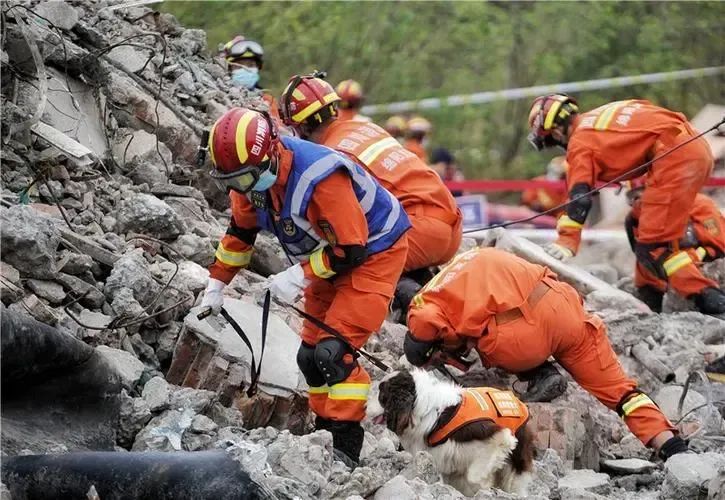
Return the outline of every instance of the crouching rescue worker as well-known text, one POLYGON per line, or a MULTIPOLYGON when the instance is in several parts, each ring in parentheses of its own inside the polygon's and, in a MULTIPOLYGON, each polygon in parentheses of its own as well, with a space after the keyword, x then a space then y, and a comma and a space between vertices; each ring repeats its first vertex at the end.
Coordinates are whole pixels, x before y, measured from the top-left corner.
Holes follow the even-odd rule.
POLYGON ((366 169, 379 183, 399 200, 409 217, 412 227, 407 234, 408 253, 405 265, 406 274, 399 284, 396 296, 397 307, 401 309, 404 317, 411 299, 432 276, 427 268, 448 262, 455 254, 460 245, 462 237, 462 215, 453 197, 436 173, 415 155, 401 146, 397 140, 380 127, 372 123, 339 119, 337 110, 340 98, 328 82, 314 74, 292 77, 281 97, 281 115, 285 125, 294 128, 301 137, 344 153, 366 169))
POLYGON ((288 254, 305 260, 272 277, 269 288, 275 296, 288 303, 294 303, 304 293, 306 312, 338 331, 347 341, 328 335, 308 321, 304 324, 297 362, 309 385, 309 404, 316 417, 316 428, 331 431, 335 449, 354 462, 358 462, 364 434, 360 422, 364 416, 370 378, 350 345, 360 348, 384 320, 407 254, 406 230, 411 226, 399 202, 353 161, 327 148, 293 137, 278 137, 274 124, 268 115, 243 108, 232 108, 216 122, 210 132, 208 147, 214 168, 210 175, 230 194, 232 213, 229 228, 218 247, 202 305, 218 312, 223 304, 223 289, 240 269, 249 264, 258 230, 264 229, 274 233, 288 254))
POLYGON ((462 355, 472 348, 476 349, 485 367, 496 367, 518 374, 539 366, 551 355, 570 373, 574 380, 606 406, 619 414, 633 433, 646 445, 656 450, 663 459, 688 449, 685 441, 675 434, 676 430, 651 399, 637 388, 637 383, 625 374, 609 342, 605 325, 599 317, 585 312, 581 298, 573 287, 557 280, 556 275, 546 268, 526 261, 512 254, 493 248, 478 248, 460 255, 446 267, 413 299, 408 318, 409 333, 405 337, 404 350, 409 361, 417 366, 446 361, 446 357, 462 355))
MULTIPOLYGON (((609 181, 666 152, 694 137, 697 133, 682 114, 658 107, 645 100, 631 100, 612 102, 581 115, 575 100, 568 96, 555 94, 536 98, 529 115, 530 140, 537 149, 556 146, 565 147, 568 166, 567 181, 570 199, 574 200, 592 189, 597 181, 609 181)), ((705 139, 700 137, 656 161, 648 168, 641 200, 637 242, 635 246, 636 257, 641 266, 676 289, 697 290, 695 297, 700 311, 707 314, 725 314, 725 294, 704 277, 689 253, 680 247, 680 241, 684 236, 695 197, 708 178, 713 168, 712 153, 705 139)), ((560 259, 572 256, 578 251, 582 228, 592 203, 591 195, 575 200, 558 220, 559 239, 546 247, 547 252, 560 259)), ((627 180, 642 175, 642 171, 629 174, 627 180)))
MULTIPOLYGON (((713 200, 704 194, 697 194, 689 213, 689 218, 685 234, 679 241, 679 247, 696 264, 712 261, 725 256, 725 218, 713 200)), ((651 272, 638 261, 635 268, 634 283, 639 297, 655 312, 661 312, 664 293, 667 291, 668 283, 651 272)), ((644 188, 644 179, 638 178, 631 182, 627 197, 632 208, 625 220, 625 226, 630 245, 634 251, 638 240, 640 215, 642 208, 641 199, 644 188)), ((671 283, 676 292, 685 297, 694 297, 697 307, 702 310, 703 288, 707 286, 717 288, 718 283, 710 279, 706 285, 700 280, 676 280, 671 283)))

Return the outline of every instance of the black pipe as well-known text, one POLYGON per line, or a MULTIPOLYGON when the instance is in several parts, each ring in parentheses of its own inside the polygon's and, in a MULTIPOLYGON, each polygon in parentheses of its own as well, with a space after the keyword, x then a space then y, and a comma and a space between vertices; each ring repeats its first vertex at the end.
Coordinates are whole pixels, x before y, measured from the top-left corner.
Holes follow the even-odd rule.
POLYGON ((86 452, 55 455, 33 455, 2 458, 2 479, 9 489, 14 500, 75 500, 84 499, 92 484, 102 500, 241 500, 274 499, 274 495, 252 480, 225 451, 204 451, 200 452, 86 452))

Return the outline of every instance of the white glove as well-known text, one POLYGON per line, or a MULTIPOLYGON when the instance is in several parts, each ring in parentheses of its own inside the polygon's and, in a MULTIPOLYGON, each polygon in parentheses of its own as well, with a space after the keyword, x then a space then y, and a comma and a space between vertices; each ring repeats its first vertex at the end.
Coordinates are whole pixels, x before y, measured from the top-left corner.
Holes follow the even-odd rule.
POLYGON ((211 308, 212 314, 216 315, 219 314, 224 302, 224 298, 223 291, 226 285, 224 282, 213 278, 209 278, 208 282, 201 305, 202 309, 211 308))
POLYGON ((269 289, 274 296, 285 303, 292 304, 296 303, 309 283, 309 280, 305 278, 303 266, 298 263, 281 272, 270 277, 270 284, 269 289))
POLYGON ((574 254, 570 249, 556 243, 549 243, 542 248, 551 256, 561 261, 571 258, 574 254))

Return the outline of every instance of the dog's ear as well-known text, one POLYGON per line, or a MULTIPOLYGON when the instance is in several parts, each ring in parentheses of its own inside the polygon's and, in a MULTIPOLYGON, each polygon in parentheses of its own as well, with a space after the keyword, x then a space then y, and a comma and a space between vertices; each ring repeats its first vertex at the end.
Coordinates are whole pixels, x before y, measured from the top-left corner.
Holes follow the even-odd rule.
POLYGON ((386 421, 387 427, 394 432, 399 435, 410 425, 416 397, 415 382, 409 372, 403 371, 380 384, 379 400, 385 411, 386 421))

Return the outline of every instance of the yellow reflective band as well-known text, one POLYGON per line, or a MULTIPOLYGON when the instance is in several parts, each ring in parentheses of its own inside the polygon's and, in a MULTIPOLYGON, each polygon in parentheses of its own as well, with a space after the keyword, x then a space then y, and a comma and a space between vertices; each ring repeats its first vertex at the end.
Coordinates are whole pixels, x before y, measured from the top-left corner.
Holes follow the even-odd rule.
POLYGON ((216 125, 216 123, 214 123, 214 124, 210 130, 208 142, 208 148, 210 156, 212 162, 216 167, 216 163, 214 155, 213 143, 216 125))
POLYGON ((614 116, 618 110, 632 102, 630 99, 626 101, 620 101, 612 103, 604 109, 604 110, 597 119, 594 125, 594 130, 604 130, 608 128, 614 116))
POLYGON ((328 385, 322 385, 324 386, 314 387, 309 387, 308 393, 311 394, 324 394, 328 393, 330 389, 328 385))
POLYGON ((364 150, 357 158, 365 165, 368 166, 382 153, 386 150, 395 147, 399 147, 400 143, 393 137, 389 137, 374 143, 364 150))
POLYGON ((328 104, 333 101, 337 98, 339 98, 336 92, 333 92, 328 94, 323 97, 323 101, 328 104))
POLYGON ((583 226, 583 224, 573 220, 567 215, 562 215, 557 222, 557 229, 566 228, 570 228, 581 229, 583 226))
POLYGON ((413 301, 413 305, 418 308, 419 308, 423 307, 424 303, 424 301, 423 297, 419 294, 419 295, 414 296, 413 301))
POLYGON ((366 401, 367 399, 370 388, 370 384, 360 383, 339 383, 330 387, 328 398, 334 400, 355 400, 366 401))
POLYGON ((252 249, 245 252, 238 252, 227 250, 221 242, 218 246, 214 257, 219 261, 227 265, 235 267, 242 267, 247 265, 250 263, 253 251, 252 249))
POLYGON ((692 264, 692 260, 690 256, 685 252, 681 251, 668 258, 663 265, 666 275, 670 276, 677 272, 677 271, 690 264, 692 264))
POLYGON ((696 249, 696 253, 700 261, 702 261, 708 254, 708 253, 706 249, 702 247, 699 247, 696 249))
POLYGON ((246 134, 249 123, 255 117, 255 113, 247 112, 240 119, 237 125, 235 138, 237 154, 240 163, 243 164, 247 161, 248 157, 246 134))
POLYGON ((319 277, 325 279, 329 278, 335 275, 336 273, 325 265, 323 254, 325 246, 311 254, 309 261, 314 274, 319 277))
POLYGON ((544 130, 550 130, 554 125, 554 121, 562 105, 562 101, 556 101, 552 106, 546 116, 544 122, 544 127, 543 125, 544 130))
POLYGON ((333 92, 323 97, 324 104, 323 103, 318 100, 312 103, 294 115, 292 116, 292 120, 299 123, 301 122, 314 113, 318 111, 325 104, 328 104, 333 101, 338 97, 336 93, 333 92))
POLYGON ((622 407, 622 413, 624 417, 628 416, 637 409, 644 406, 656 406, 654 402, 645 394, 640 394, 635 397, 627 401, 622 407))
POLYGON ((725 383, 725 374, 723 374, 712 372, 706 372, 706 375, 710 380, 721 383, 725 383))
POLYGON ((481 410, 485 412, 489 410, 489 407, 482 395, 475 390, 469 389, 467 389, 466 392, 475 399, 481 410))

